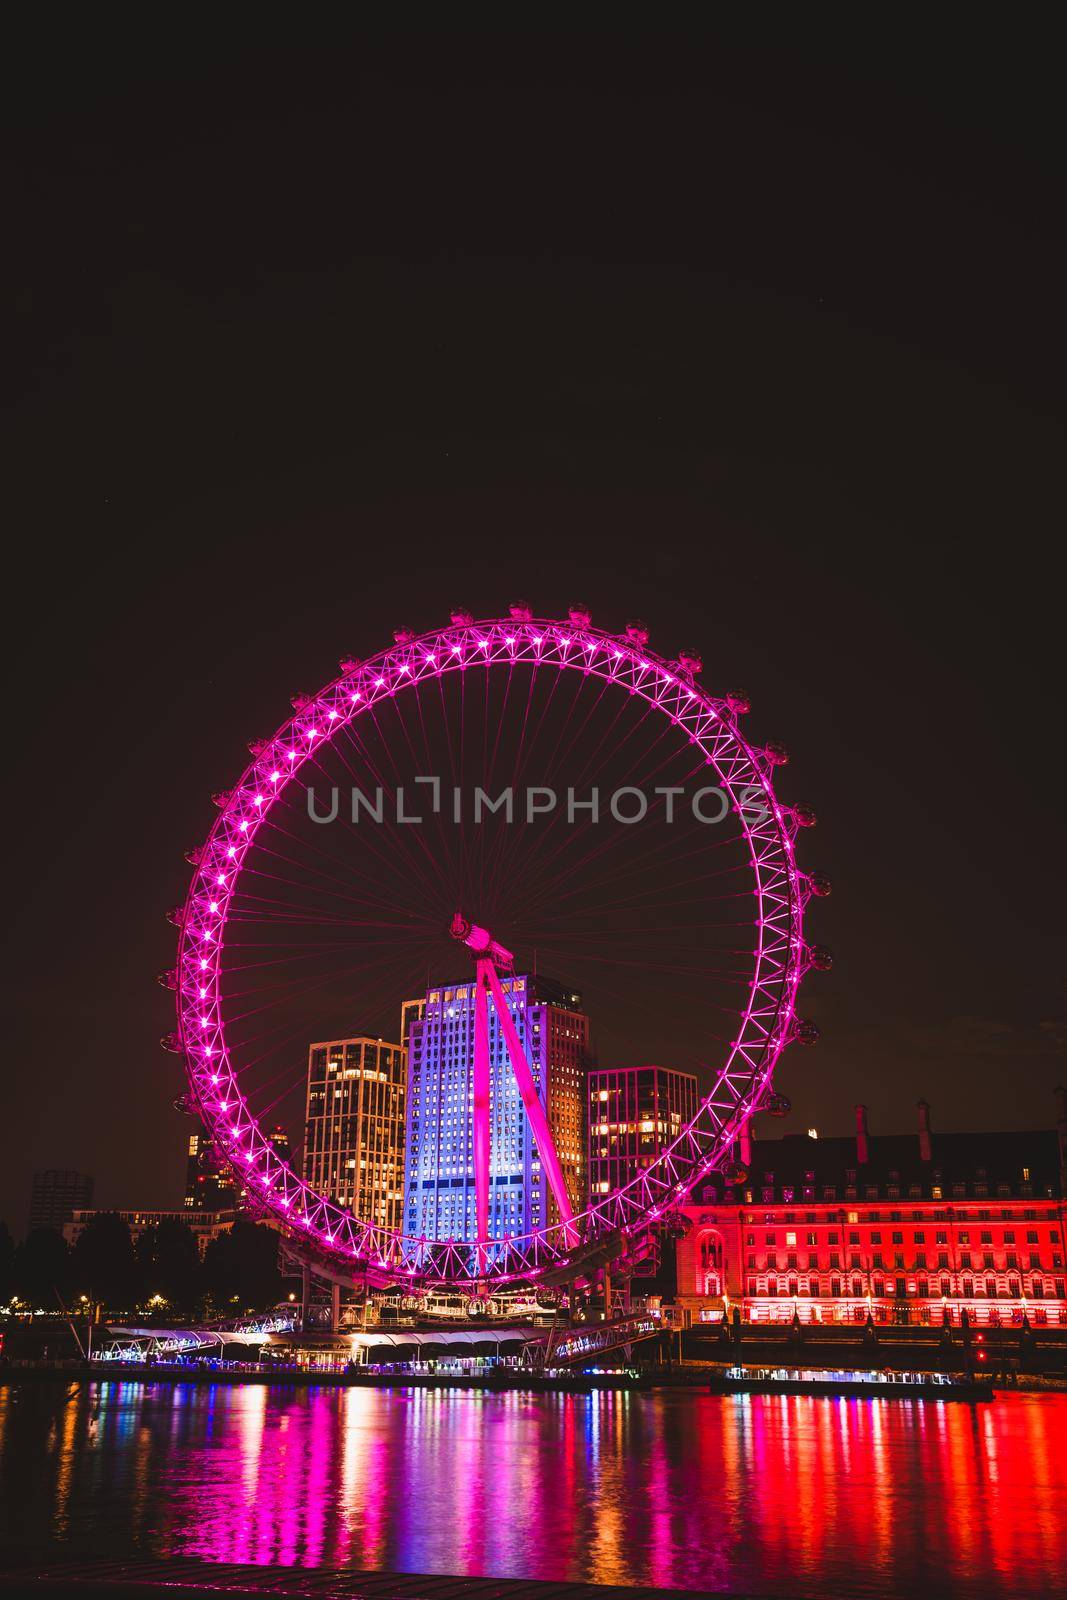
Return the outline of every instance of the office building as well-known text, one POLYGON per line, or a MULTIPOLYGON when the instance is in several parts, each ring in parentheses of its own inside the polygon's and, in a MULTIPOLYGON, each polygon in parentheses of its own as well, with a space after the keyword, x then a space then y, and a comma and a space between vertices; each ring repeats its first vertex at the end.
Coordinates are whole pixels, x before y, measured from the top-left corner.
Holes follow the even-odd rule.
POLYGON ((654 1064, 630 1068, 597 1070, 589 1075, 587 1090, 589 1114, 589 1191, 592 1202, 623 1187, 653 1163, 663 1148, 671 1143, 696 1114, 698 1094, 696 1076, 654 1064))
POLYGON ((404 1046, 365 1036, 313 1043, 309 1050, 303 1177, 316 1191, 349 1208, 358 1218, 397 1229, 402 1224, 406 1085, 406 1051, 404 1046))
MULTIPOLYGON (((208 1245, 232 1227, 238 1215, 234 1210, 161 1210, 149 1208, 117 1209, 112 1213, 120 1218, 128 1227, 132 1241, 135 1245, 145 1232, 164 1223, 178 1223, 190 1229, 197 1243, 199 1252, 202 1258, 208 1245)), ((78 1208, 61 1230, 68 1244, 73 1247, 84 1230, 96 1217, 106 1213, 97 1210, 78 1208)), ((265 1218, 270 1226, 280 1226, 265 1218)))
MULTIPOLYGON (((405 1230, 418 1237, 473 1240, 476 1236, 472 1085, 475 981, 429 988, 422 1016, 411 1020, 405 1176, 406 1186, 405 1230)), ((585 1199, 585 1077, 590 1027, 578 993, 568 986, 530 975, 501 975, 501 985, 546 1113, 573 1209, 580 1212, 585 1199)), ((554 1224, 558 1218, 510 1062, 494 1004, 488 1006, 490 1070, 490 1238, 518 1237, 554 1224)))
POLYGON ((91 1206, 94 1189, 94 1177, 72 1169, 48 1169, 34 1172, 32 1179, 28 1231, 48 1227, 60 1233, 71 1219, 76 1209, 91 1206))

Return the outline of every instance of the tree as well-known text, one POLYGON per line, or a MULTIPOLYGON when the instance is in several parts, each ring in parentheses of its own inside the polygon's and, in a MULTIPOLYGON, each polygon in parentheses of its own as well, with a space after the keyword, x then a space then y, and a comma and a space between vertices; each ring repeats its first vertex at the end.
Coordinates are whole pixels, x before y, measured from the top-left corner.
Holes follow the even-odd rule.
POLYGON ((204 1280, 218 1310, 229 1309, 235 1296, 240 1309, 262 1309, 276 1303, 281 1293, 281 1278, 278 1267, 278 1240, 276 1232, 269 1227, 240 1219, 209 1245, 204 1259, 204 1280))
POLYGON ((57 1310, 56 1291, 65 1298, 69 1291, 70 1265, 70 1252, 62 1235, 49 1227, 32 1230, 15 1252, 12 1272, 14 1292, 28 1301, 33 1309, 57 1310))
POLYGON ((201 1267, 198 1246, 194 1235, 186 1222, 165 1218, 158 1226, 146 1229, 140 1236, 136 1249, 138 1276, 141 1294, 148 1299, 160 1294, 176 1311, 190 1312, 196 1309, 201 1290, 201 1267))
POLYGON ((109 1308, 129 1308, 135 1303, 137 1286, 136 1262, 129 1228, 123 1219, 115 1213, 100 1212, 94 1215, 79 1235, 72 1254, 72 1277, 76 1291, 102 1302, 109 1308))

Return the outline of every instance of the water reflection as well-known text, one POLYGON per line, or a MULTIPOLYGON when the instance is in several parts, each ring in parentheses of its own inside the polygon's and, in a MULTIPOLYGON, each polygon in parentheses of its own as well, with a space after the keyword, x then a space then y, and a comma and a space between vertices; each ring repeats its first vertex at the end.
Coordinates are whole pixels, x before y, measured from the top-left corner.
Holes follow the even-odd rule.
POLYGON ((133 1550, 236 1562, 538 1577, 769 1593, 835 1586, 873 1595, 954 1584, 980 1595, 1043 1595, 1067 1566, 1067 1486, 1057 1468, 1056 1437, 1067 1429, 1067 1397, 1009 1396, 982 1408, 914 1402, 688 1394, 484 1395, 450 1391, 167 1386, 97 1383, 0 1389, 0 1528, 7 1546, 113 1556, 133 1550))

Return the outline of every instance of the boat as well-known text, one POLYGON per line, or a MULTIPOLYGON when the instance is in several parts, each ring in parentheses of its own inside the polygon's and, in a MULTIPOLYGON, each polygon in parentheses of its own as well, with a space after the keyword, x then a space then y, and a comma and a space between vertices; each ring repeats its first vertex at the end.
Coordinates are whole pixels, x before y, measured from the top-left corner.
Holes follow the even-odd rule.
POLYGON ((958 1374, 902 1371, 887 1368, 870 1370, 731 1366, 714 1375, 709 1386, 713 1394, 777 1394, 828 1397, 886 1397, 895 1399, 949 1401, 986 1401, 995 1398, 992 1376, 970 1377, 958 1374))

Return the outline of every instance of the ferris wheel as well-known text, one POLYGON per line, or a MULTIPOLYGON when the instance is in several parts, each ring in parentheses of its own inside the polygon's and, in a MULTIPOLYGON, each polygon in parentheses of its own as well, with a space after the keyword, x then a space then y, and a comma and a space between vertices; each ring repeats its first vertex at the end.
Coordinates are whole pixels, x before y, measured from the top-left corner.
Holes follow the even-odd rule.
POLYGON ((805 943, 801 924, 808 899, 830 893, 829 879, 796 864, 795 836, 816 821, 812 808, 779 800, 772 779, 789 755, 778 743, 752 744, 741 731, 745 695, 707 693, 695 653, 669 660, 654 652, 642 624, 606 633, 578 606, 556 622, 515 604, 507 617, 480 621, 455 610, 447 626, 419 635, 402 628, 377 656, 342 661, 340 675, 317 693, 293 696, 293 713, 271 737, 256 740, 237 784, 213 797, 220 812, 203 845, 188 853, 194 870, 184 904, 169 915, 179 928, 177 967, 164 978, 176 992, 178 1028, 162 1042, 183 1055, 192 1102, 252 1209, 279 1222, 296 1251, 330 1276, 378 1287, 571 1283, 665 1223, 697 1183, 744 1184, 737 1140, 754 1112, 788 1107, 771 1080, 785 1046, 815 1041, 819 1029, 796 1015, 797 989, 805 970, 831 965, 826 947, 805 943), (301 1115, 309 1040, 338 1037, 436 983, 438 972, 468 981, 474 1000, 473 1046, 463 1086, 473 1135, 464 1182, 472 1193, 471 1227, 436 1238, 316 1189, 270 1134, 279 1107, 301 1115), (587 990, 604 1060, 666 1051, 690 1064, 700 1086, 695 1112, 657 1141, 656 1151, 623 1186, 590 1196, 565 1182, 543 1099, 507 1001, 510 974, 541 965, 587 990), (488 1025, 494 1017, 549 1193, 536 1226, 514 1232, 489 1223, 488 1025))

